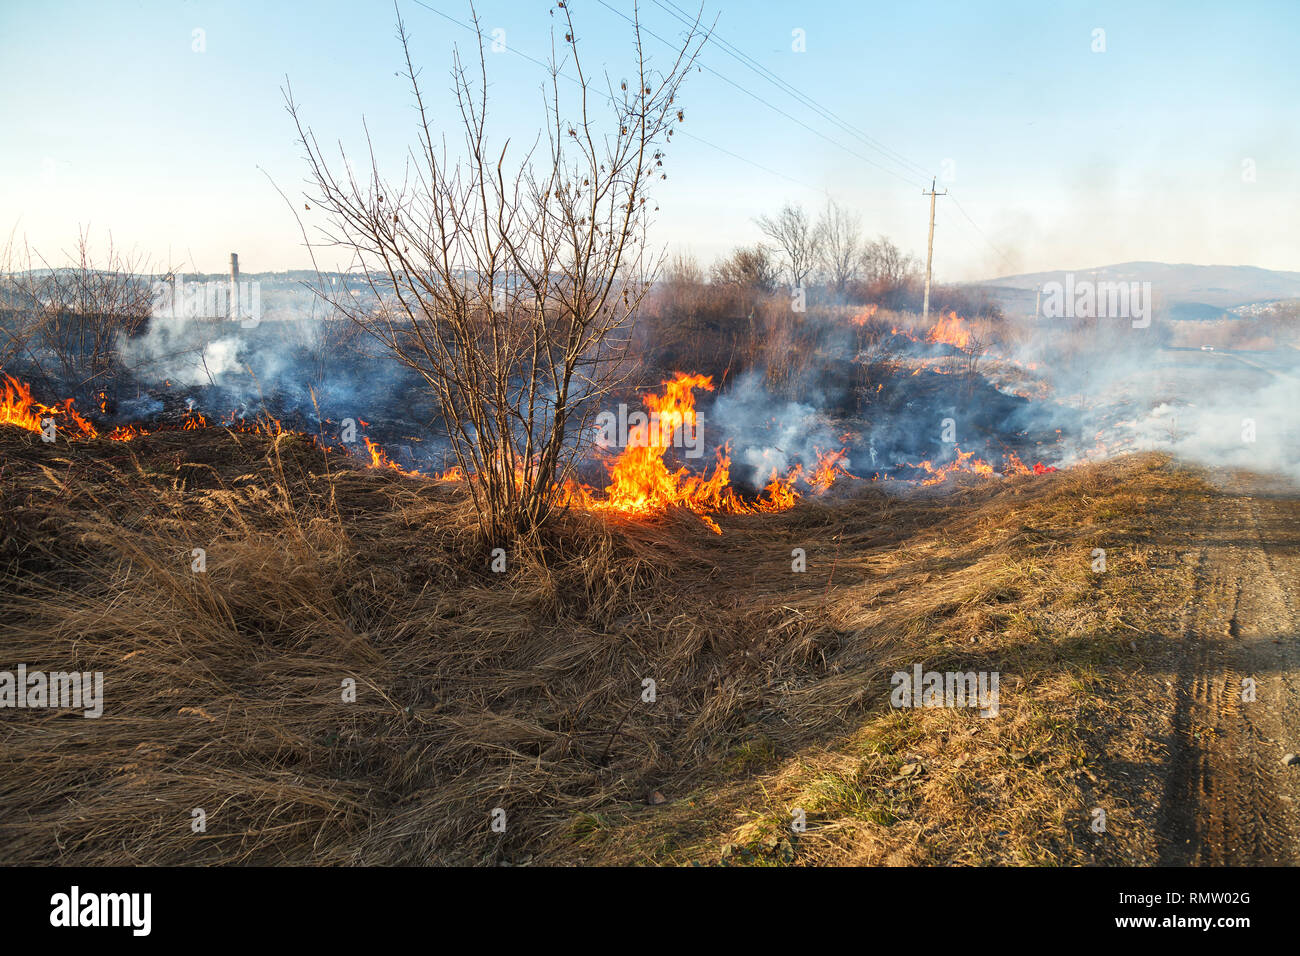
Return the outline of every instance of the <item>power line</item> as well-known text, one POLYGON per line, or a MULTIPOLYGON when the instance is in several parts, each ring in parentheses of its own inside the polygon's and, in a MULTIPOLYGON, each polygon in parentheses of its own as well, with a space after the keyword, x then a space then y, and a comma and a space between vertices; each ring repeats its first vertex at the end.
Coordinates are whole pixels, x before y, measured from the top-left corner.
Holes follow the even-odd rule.
MULTIPOLYGON (((732 151, 683 129, 676 129, 677 133, 748 164, 762 171, 815 191, 822 191, 817 187, 796 178, 772 169, 747 157, 732 151)), ((419 0, 411 0, 416 4, 471 33, 477 36, 478 32, 473 26, 457 19, 419 0)), ((507 45, 506 50, 544 69, 549 73, 551 69, 550 65, 512 46, 507 45)), ((557 70, 557 75, 573 83, 581 85, 580 81, 576 78, 557 70)))
MULTIPOLYGON (((725 53, 803 104, 844 131, 856 136, 878 152, 911 171, 927 174, 923 168, 846 121, 812 97, 803 93, 714 31, 708 37, 725 53)), ((1001 261, 1006 262, 1009 257, 986 233, 955 197, 951 197, 958 210, 979 236, 998 256, 1001 261)), ((653 0, 655 4, 680 22, 689 26, 696 22, 672 0, 653 0)), ((609 4, 599 1, 608 8, 609 4)))
MULTIPOLYGON (((890 160, 918 175, 931 175, 929 171, 843 119, 812 97, 802 92, 775 73, 713 31, 708 36, 725 53, 846 132, 853 135, 890 160)), ((659 7, 684 24, 690 26, 694 24, 687 13, 670 0, 653 0, 659 7)))
POLYGON ((982 228, 978 224, 966 211, 955 196, 951 196, 954 205, 966 220, 970 223, 989 246, 999 257, 1002 262, 1008 261, 1009 256, 989 238, 982 228))
MULTIPOLYGON (((697 65, 753 99, 808 131, 834 145, 864 162, 912 186, 916 186, 920 184, 856 151, 811 126, 711 67, 702 63, 697 65)), ((671 48, 675 45, 613 7, 604 0, 596 0, 604 7, 623 19, 637 27, 644 33, 671 48)))
MULTIPOLYGON (((811 97, 801 92, 750 56, 715 32, 711 32, 709 36, 725 53, 793 97, 845 131, 857 136, 870 146, 897 163, 923 175, 929 175, 924 169, 901 154, 891 149, 845 121, 811 97)), ((1007 255, 985 232, 955 198, 951 197, 958 210, 990 248, 1004 261, 1008 259, 1007 255)), ((655 4, 684 24, 691 25, 695 22, 672 0, 653 0, 655 4)), ((599 1, 608 8, 609 4, 599 1)))
MULTIPOLYGON (((849 148, 791 115, 704 64, 699 65, 706 70, 765 105, 769 108, 852 155, 910 185, 918 184, 849 148)), ((714 143, 704 138, 681 129, 677 132, 717 151, 730 156, 769 174, 815 191, 825 191, 794 177, 774 170, 750 158, 714 143)), ((954 197, 950 195, 957 209, 1002 261, 1006 261, 1010 258, 985 233, 954 197)), ((411 0, 417 5, 476 36, 480 33, 473 26, 442 11, 421 0, 411 0)), ((551 65, 512 46, 506 46, 507 50, 551 73, 551 65)), ((628 22, 636 25, 636 22, 611 6, 603 0, 597 0, 605 7, 628 22)), ((660 42, 671 47, 671 43, 647 28, 641 25, 643 31, 660 42)), ((576 78, 557 70, 556 75, 581 86, 580 81, 576 78)), ((716 37, 720 45, 732 46, 720 37, 716 37)), ((829 110, 817 110, 824 118, 828 118, 829 110)), ((772 82, 784 83, 777 76, 772 82)), ((794 91, 791 95, 802 95, 794 91)), ((760 64, 756 69, 763 69, 760 64)))

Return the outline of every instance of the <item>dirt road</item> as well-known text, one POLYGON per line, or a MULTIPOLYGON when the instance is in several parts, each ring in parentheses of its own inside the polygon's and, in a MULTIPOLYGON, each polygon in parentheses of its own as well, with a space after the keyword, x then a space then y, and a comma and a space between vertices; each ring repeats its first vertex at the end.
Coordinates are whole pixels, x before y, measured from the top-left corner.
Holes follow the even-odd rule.
POLYGON ((1222 494, 1208 502, 1202 515, 1188 515, 1189 524, 1197 529, 1191 558, 1196 562, 1196 593, 1185 614, 1188 648, 1174 678, 1174 708, 1171 762, 1159 815, 1159 863, 1169 865, 1295 864, 1300 861, 1300 764, 1283 765, 1285 755, 1300 751, 1300 513, 1300 491, 1265 479, 1226 475, 1221 477, 1222 494))

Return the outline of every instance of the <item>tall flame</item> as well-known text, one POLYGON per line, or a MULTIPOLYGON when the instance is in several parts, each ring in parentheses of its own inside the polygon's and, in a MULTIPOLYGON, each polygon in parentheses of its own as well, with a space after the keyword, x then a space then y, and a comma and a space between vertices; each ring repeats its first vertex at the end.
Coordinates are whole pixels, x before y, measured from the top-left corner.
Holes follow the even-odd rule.
POLYGON ((0 424, 14 425, 38 433, 42 431, 41 416, 31 411, 33 407, 45 408, 33 400, 28 386, 9 376, 5 376, 3 390, 0 394, 0 424))
POLYGON ((752 502, 742 499, 730 485, 730 454, 727 446, 718 449, 712 473, 692 474, 686 467, 670 470, 664 458, 678 429, 697 428, 694 389, 713 390, 712 377, 679 373, 664 384, 663 394, 643 396, 642 402, 649 414, 649 423, 631 428, 627 447, 609 467, 610 481, 602 497, 596 497, 591 488, 570 483, 565 490, 569 504, 590 510, 645 514, 676 506, 684 507, 700 516, 713 531, 722 533, 710 515, 719 513, 740 514, 775 513, 792 507, 801 497, 794 484, 801 481, 817 493, 823 493, 839 475, 854 477, 845 470, 846 449, 818 455, 817 466, 808 474, 801 465, 796 465, 783 477, 775 469, 761 497, 752 502))
POLYGON ((851 316, 850 321, 854 326, 864 326, 873 319, 878 310, 877 304, 869 304, 851 316))
POLYGON ((947 344, 959 348, 966 348, 971 340, 971 333, 954 310, 946 318, 942 318, 930 331, 927 337, 929 342, 947 344))
POLYGON ((0 424, 10 424, 38 433, 43 431, 43 420, 53 419, 63 428, 71 432, 75 437, 94 438, 97 434, 95 428, 74 409, 73 399, 66 399, 54 406, 46 406, 33 399, 29 386, 6 374, 3 390, 0 394, 0 424))

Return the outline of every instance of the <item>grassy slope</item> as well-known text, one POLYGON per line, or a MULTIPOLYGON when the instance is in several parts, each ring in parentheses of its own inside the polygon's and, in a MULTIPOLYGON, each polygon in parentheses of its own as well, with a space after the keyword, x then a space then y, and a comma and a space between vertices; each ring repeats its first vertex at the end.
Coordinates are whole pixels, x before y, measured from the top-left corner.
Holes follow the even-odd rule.
POLYGON ((805 504, 783 515, 723 518, 720 538, 690 515, 610 525, 576 514, 545 541, 509 544, 509 572, 496 576, 457 486, 329 465, 307 441, 223 432, 160 433, 134 442, 50 446, 8 427, 0 432, 0 668, 104 670, 107 704, 99 721, 56 711, 4 711, 0 725, 0 862, 125 863, 255 862, 392 863, 1064 863, 1152 861, 1159 761, 1169 725, 1156 646, 1175 639, 1193 576, 1174 545, 1189 500, 1206 495, 1196 478, 1150 456, 1035 478, 985 482, 943 497, 894 498, 869 485, 848 500, 805 504), (987 721, 968 711, 889 709, 889 674, 918 662, 933 670, 999 670, 1002 711, 987 721), (786 826, 794 807, 806 811, 808 830, 792 835, 786 826), (1107 573, 1089 571, 1093 548, 1107 548, 1107 573), (1090 811, 1106 809, 1107 834, 1090 831, 1090 811), (806 549, 807 572, 791 573, 791 549, 806 549), (194 547, 206 549, 207 572, 190 571, 194 547), (489 828, 494 807, 506 811, 505 834, 489 828), (207 832, 192 832, 193 808, 206 810, 207 832), (344 680, 356 680, 357 702, 340 700, 344 680), (656 701, 642 701, 643 679, 656 681, 656 701))

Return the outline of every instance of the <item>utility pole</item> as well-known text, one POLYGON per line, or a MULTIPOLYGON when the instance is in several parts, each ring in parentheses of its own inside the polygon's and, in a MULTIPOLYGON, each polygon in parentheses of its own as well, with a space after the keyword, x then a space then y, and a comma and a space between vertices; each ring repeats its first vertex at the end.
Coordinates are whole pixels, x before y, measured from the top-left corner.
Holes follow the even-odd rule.
POLYGON ((228 319, 237 321, 240 317, 239 287, 239 273, 238 254, 231 252, 230 257, 230 284, 228 298, 228 319))
POLYGON ((931 282, 934 230, 935 208, 936 195, 947 195, 947 189, 941 194, 935 192, 935 181, 933 177, 931 190, 921 194, 931 196, 930 209, 929 232, 923 306, 923 321, 928 319, 931 282))

